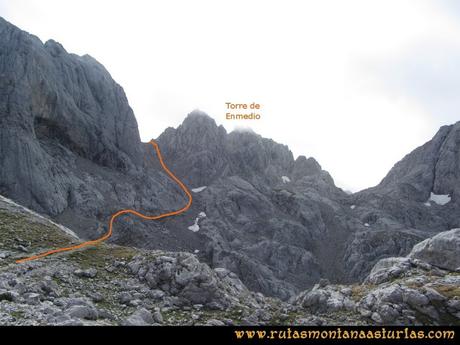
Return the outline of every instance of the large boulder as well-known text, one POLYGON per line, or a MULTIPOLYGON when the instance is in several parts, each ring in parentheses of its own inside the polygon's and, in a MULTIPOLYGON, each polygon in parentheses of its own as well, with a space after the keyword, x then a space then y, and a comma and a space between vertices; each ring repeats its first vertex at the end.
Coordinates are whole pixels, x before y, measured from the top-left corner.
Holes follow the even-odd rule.
POLYGON ((415 245, 409 255, 409 257, 422 260, 434 266, 449 270, 455 270, 460 268, 460 228, 459 228, 437 234, 436 236, 429 238, 415 245))

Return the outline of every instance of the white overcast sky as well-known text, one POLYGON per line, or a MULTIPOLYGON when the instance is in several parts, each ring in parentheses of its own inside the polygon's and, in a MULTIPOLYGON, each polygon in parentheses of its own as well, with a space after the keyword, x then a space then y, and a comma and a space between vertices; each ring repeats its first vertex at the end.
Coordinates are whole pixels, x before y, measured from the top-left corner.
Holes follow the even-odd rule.
POLYGON ((52 0, 0 0, 0 15, 19 27, 36 35, 43 41, 52 38, 61 43, 70 52, 91 55, 105 65, 115 80, 123 86, 138 121, 141 136, 144 141, 157 137, 166 127, 179 125, 187 114, 195 108, 205 111, 229 131, 242 126, 251 128, 262 135, 288 145, 295 155, 313 156, 334 178, 339 187, 355 191, 377 184, 394 164, 413 149, 430 139, 441 125, 450 124, 460 120, 460 1, 426 0, 318 0, 282 1, 256 0, 206 1, 188 0, 148 1, 82 0, 74 1, 52 0), (262 104, 262 119, 258 121, 228 121, 224 119, 226 101, 237 102, 256 102, 262 104))

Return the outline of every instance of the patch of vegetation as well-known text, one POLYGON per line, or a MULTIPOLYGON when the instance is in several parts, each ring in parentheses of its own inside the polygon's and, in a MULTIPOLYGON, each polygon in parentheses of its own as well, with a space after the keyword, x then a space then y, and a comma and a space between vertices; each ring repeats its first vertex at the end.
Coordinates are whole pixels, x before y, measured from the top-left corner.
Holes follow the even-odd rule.
POLYGON ((441 294, 448 298, 452 298, 456 297, 460 298, 460 286, 450 285, 433 285, 433 288, 439 292, 441 294))
POLYGON ((16 254, 0 261, 0 266, 4 266, 13 262, 20 257, 25 257, 44 250, 72 245, 76 243, 74 239, 65 233, 60 229, 50 224, 45 224, 35 220, 26 214, 16 213, 10 211, 0 210, 0 227, 1 249, 12 252, 16 254), (20 246, 26 247, 27 252, 21 251, 20 246))
POLYGON ((351 293, 351 299, 356 302, 357 302, 363 298, 368 292, 371 288, 371 286, 367 285, 352 285, 351 288, 352 292, 351 293))
POLYGON ((72 252, 68 255, 69 259, 77 263, 84 269, 93 267, 96 268, 104 268, 109 262, 113 262, 114 260, 127 261, 131 260, 131 259, 140 252, 134 248, 119 246, 109 245, 102 243, 95 246, 88 247, 78 251, 72 252))
POLYGON ((20 320, 24 318, 24 312, 20 310, 12 310, 10 313, 11 316, 17 320, 20 320))

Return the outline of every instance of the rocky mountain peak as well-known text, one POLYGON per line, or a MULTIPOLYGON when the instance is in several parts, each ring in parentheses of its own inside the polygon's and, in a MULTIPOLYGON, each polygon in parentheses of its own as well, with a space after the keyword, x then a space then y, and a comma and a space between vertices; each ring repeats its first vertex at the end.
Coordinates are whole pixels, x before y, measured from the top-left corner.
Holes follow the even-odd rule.
POLYGON ((205 112, 199 109, 195 109, 189 113, 184 120, 183 124, 185 124, 189 121, 197 121, 208 122, 212 123, 217 126, 215 120, 211 117, 205 112))
POLYGON ((320 173, 322 170, 321 165, 312 157, 306 158, 305 156, 301 155, 295 161, 293 170, 293 174, 296 179, 297 179, 303 176, 315 175, 320 173))
MULTIPOLYGON (((234 130, 228 134, 223 126, 218 126, 215 120, 202 111, 196 110, 189 114, 177 129, 168 128, 158 139, 166 156, 171 158, 171 165, 193 185, 208 185, 217 178, 227 176, 236 175, 243 176, 256 184, 278 184, 283 176, 292 176, 294 161, 292 153, 287 146, 261 136, 252 131, 244 130, 234 130)), ((303 174, 314 174, 315 169, 322 169, 313 158, 307 162, 307 171, 299 172, 303 174)))
POLYGON ((188 114, 181 125, 177 129, 177 135, 187 139, 189 145, 196 148, 198 146, 202 147, 206 145, 218 145, 221 137, 227 133, 222 126, 218 126, 213 118, 201 110, 195 110, 188 114))
POLYGON ((44 45, 45 49, 54 57, 56 57, 62 54, 67 54, 67 52, 63 46, 58 42, 51 39, 44 43, 44 45))

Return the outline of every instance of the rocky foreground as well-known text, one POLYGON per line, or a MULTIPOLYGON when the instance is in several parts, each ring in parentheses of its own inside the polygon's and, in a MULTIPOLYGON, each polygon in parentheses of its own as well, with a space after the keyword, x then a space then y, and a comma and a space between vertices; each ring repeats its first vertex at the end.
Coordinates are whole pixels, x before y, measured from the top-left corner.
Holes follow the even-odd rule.
POLYGON ((303 292, 288 302, 249 291, 235 274, 223 268, 212 269, 191 253, 140 250, 129 247, 103 244, 81 251, 48 257, 42 260, 16 265, 16 259, 44 250, 78 242, 72 231, 4 198, 0 197, 0 325, 192 325, 285 324, 308 325, 349 324, 406 324, 460 324, 460 228, 441 233, 416 245, 408 257, 382 259, 378 262, 362 284, 344 285, 332 285, 322 279, 312 289, 303 292))

